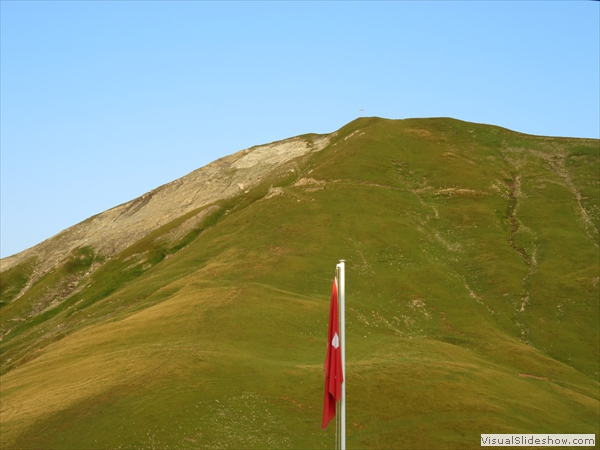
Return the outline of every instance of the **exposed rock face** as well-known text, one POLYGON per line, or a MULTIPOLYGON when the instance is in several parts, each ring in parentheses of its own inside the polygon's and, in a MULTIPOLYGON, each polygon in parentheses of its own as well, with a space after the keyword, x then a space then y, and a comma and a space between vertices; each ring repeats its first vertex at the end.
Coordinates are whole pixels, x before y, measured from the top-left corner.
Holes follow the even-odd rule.
MULTIPOLYGON (((95 252, 108 258, 118 253, 159 227, 187 213, 215 202, 249 190, 260 182, 264 176, 293 159, 308 153, 322 150, 329 142, 329 135, 313 135, 292 138, 243 150, 215 161, 172 182, 161 186, 131 201, 108 210, 69 228, 31 248, 1 260, 1 271, 4 271, 34 256, 40 263, 29 283, 31 283, 60 263, 75 249, 84 246, 91 246, 95 252)), ((202 219, 187 219, 192 224, 202 219)))

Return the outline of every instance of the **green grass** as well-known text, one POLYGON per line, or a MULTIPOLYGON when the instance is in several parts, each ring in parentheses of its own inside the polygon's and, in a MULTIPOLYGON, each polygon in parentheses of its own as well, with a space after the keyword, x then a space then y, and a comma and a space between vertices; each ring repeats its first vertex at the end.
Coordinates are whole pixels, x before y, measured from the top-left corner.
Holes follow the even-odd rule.
MULTIPOLYGON (((327 448, 333 445, 334 429, 320 430, 328 302, 335 263, 346 258, 348 448, 480 448, 480 433, 599 433, 599 254, 597 240, 598 141, 529 136, 496 127, 443 119, 393 121, 371 118, 357 120, 340 129, 326 149, 295 161, 300 172, 283 168, 249 193, 225 201, 177 243, 163 237, 197 212, 164 226, 104 264, 90 278, 89 285, 47 314, 19 324, 1 343, 3 372, 1 387, 1 448, 327 448), (323 185, 293 186, 301 176, 326 181, 323 185), (263 199, 270 186, 283 188, 284 195, 263 199), (557 171, 553 156, 563 161, 566 172, 557 171), (582 221, 580 203, 593 223, 582 221)), ((83 252, 64 267, 82 271, 92 254, 83 252)))
POLYGON ((0 278, 0 308, 8 305, 21 291, 25 287, 31 276, 35 266, 35 258, 31 258, 1 273, 0 278))

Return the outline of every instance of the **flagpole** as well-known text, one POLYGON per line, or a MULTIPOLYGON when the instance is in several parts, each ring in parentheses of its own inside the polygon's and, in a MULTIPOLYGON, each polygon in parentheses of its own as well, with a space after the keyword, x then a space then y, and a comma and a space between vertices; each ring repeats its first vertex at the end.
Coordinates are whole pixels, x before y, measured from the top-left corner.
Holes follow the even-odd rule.
POLYGON ((339 271, 339 295, 338 293, 340 322, 339 326, 340 330, 341 358, 342 371, 344 380, 341 384, 340 417, 340 438, 341 450, 346 450, 346 388, 345 351, 346 348, 345 343, 345 260, 340 260, 338 265, 339 271))

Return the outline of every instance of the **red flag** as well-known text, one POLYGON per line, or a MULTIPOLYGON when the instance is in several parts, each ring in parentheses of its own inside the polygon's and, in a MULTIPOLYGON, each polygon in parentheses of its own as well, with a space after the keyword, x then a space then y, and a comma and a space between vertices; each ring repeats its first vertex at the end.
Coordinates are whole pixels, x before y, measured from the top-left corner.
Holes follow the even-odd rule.
POLYGON ((337 279, 334 279, 331 298, 328 335, 327 348, 327 352, 324 369, 325 371, 325 386, 322 428, 325 428, 331 419, 335 416, 336 408, 336 402, 341 399, 341 384, 343 381, 343 377, 341 359, 341 352, 338 319, 338 310, 337 279))

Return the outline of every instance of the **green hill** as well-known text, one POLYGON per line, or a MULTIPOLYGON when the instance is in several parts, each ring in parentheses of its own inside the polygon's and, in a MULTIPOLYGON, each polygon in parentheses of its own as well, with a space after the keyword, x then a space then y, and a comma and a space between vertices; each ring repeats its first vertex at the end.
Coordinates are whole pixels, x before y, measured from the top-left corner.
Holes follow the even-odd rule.
MULTIPOLYGON (((361 117, 331 135, 325 148, 298 156, 263 174, 252 187, 174 218, 109 258, 92 246, 80 246, 37 280, 32 277, 44 259, 34 255, 1 272, 1 448, 53 449, 156 448, 331 448, 335 427, 321 431, 323 372, 331 284, 337 260, 346 258, 347 386, 347 448, 480 448, 481 433, 600 433, 599 283, 600 277, 600 142, 596 140, 530 136, 497 127, 444 119, 389 120, 361 117)), ((320 136, 306 135, 307 146, 320 136)))

